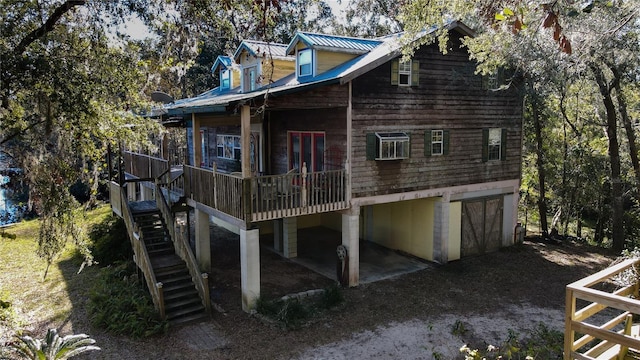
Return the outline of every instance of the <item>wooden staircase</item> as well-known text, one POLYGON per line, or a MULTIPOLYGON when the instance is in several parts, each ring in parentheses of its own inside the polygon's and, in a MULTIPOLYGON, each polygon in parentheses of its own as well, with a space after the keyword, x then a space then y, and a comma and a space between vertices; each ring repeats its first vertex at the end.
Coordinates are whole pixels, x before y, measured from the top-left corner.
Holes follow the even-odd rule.
POLYGON ((173 324, 180 324, 205 318, 207 313, 187 267, 186 263, 177 255, 160 211, 156 208, 133 211, 133 217, 138 228, 148 254, 156 280, 161 283, 165 309, 166 319, 173 324))

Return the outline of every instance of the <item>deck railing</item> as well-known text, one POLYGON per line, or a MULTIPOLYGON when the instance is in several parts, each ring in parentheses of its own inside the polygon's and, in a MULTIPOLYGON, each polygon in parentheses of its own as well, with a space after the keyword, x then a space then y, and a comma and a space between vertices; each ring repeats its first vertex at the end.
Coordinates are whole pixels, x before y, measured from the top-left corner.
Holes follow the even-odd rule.
POLYGON ((190 166, 184 166, 184 195, 195 201, 244 221, 251 222, 270 220, 280 218, 340 210, 347 208, 345 170, 337 170, 309 173, 294 173, 246 178, 190 166))
POLYGON ((632 336, 633 328, 632 320, 634 315, 640 315, 640 300, 638 300, 638 274, 637 270, 640 260, 636 259, 631 259, 612 266, 595 274, 566 286, 566 304, 565 327, 564 359, 623 359, 626 352, 630 349, 640 350, 640 337, 632 336), (618 285, 615 290, 607 291, 600 289, 613 288, 613 279, 626 279, 616 281, 618 285), (578 339, 576 334, 581 334, 578 339))
MULTIPOLYGON (((165 319, 165 307, 164 305, 162 284, 156 280, 144 241, 134 221, 133 216, 129 207, 127 195, 125 186, 121 187, 116 182, 111 182, 111 190, 117 192, 120 196, 119 207, 127 229, 134 253, 134 259, 137 266, 142 270, 150 292, 155 308, 159 311, 161 318, 165 319)), ((113 207, 114 202, 111 203, 113 207)))
POLYGON ((169 169, 169 162, 164 159, 128 151, 123 151, 123 157, 124 167, 126 172, 138 178, 145 179, 155 179, 169 169))
POLYGON ((188 243, 188 239, 182 236, 182 233, 176 231, 175 220, 168 202, 164 195, 163 188, 167 186, 156 179, 156 204, 162 215, 166 225, 176 253, 186 264, 194 284, 205 307, 208 314, 211 315, 211 303, 209 293, 208 274, 200 272, 196 259, 188 243))

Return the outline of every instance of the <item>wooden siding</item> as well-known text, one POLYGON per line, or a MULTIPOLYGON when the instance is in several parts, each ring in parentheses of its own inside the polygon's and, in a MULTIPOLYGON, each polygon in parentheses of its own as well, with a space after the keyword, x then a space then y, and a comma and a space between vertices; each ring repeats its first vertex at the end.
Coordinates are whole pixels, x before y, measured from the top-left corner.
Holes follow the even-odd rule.
MULTIPOLYGON (((299 92, 286 95, 270 95, 267 101, 267 105, 271 110, 286 109, 322 109, 340 107, 346 108, 348 104, 348 85, 332 85, 317 87, 304 92, 299 92)), ((347 110, 340 110, 340 114, 347 110)))
POLYGON ((475 64, 469 61, 466 50, 460 48, 459 39, 453 38, 448 55, 439 54, 436 44, 417 50, 413 58, 420 62, 420 85, 416 87, 402 87, 391 85, 391 61, 353 80, 353 142, 352 189, 354 197, 370 196, 452 186, 516 179, 520 177, 522 121, 522 101, 518 90, 492 91, 482 90, 482 77, 474 74, 475 64), (391 132, 402 131, 410 135, 411 150, 409 159, 389 161, 366 160, 366 134, 373 132, 391 132), (482 162, 482 128, 507 128, 506 160, 482 162), (450 130, 449 154, 440 156, 425 156, 425 131, 430 129, 450 130))
POLYGON ((319 50, 315 52, 316 56, 316 75, 319 75, 323 73, 356 57, 358 55, 337 52, 323 51, 319 50))
POLYGON ((270 159, 270 169, 272 174, 286 173, 289 169, 288 152, 288 131, 298 131, 321 132, 325 132, 325 154, 329 151, 333 151, 334 154, 342 152, 342 167, 346 158, 346 108, 332 108, 332 109, 277 111, 272 112, 269 119, 268 128, 270 135, 270 142, 268 152, 271 154, 270 159))

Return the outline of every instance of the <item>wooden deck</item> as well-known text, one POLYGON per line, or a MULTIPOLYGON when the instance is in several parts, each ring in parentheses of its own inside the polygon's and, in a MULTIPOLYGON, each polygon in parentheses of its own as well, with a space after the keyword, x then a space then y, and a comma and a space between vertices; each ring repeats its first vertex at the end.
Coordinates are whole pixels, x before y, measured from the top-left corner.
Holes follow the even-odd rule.
MULTIPOLYGON (((300 172, 244 178, 239 176, 186 165, 178 166, 170 166, 166 160, 131 152, 124 152, 123 156, 125 181, 141 182, 143 186, 155 188, 156 181, 160 186, 160 190, 170 206, 184 199, 188 199, 192 205, 211 210, 214 215, 216 211, 239 223, 258 222, 290 217, 343 210, 349 207, 347 196, 347 178, 345 170, 336 170, 307 173, 305 164, 300 172)), ((118 199, 112 198, 111 202, 115 212, 119 214, 121 205, 117 203, 118 199)))

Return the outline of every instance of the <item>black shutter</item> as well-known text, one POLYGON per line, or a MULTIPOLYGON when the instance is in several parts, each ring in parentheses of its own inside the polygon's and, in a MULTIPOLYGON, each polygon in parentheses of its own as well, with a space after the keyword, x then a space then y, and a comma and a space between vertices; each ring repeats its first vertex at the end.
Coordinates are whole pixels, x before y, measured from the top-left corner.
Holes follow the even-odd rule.
POLYGON ((444 130, 443 133, 443 155, 447 155, 449 152, 449 139, 450 137, 449 130, 444 130))
POLYGON ((424 141, 425 143, 424 148, 424 152, 425 156, 431 156, 432 154, 432 130, 426 130, 424 136, 424 141))
POLYGON ((507 135, 507 131, 506 129, 502 129, 501 134, 501 160, 505 161, 506 159, 506 145, 507 135))
POLYGON ((482 161, 487 163, 488 159, 488 148, 489 134, 489 130, 490 129, 486 128, 482 130, 482 161))
POLYGON ((377 138, 375 134, 376 133, 367 133, 366 136, 366 159, 369 160, 375 160, 377 156, 376 150, 377 146, 377 138))

